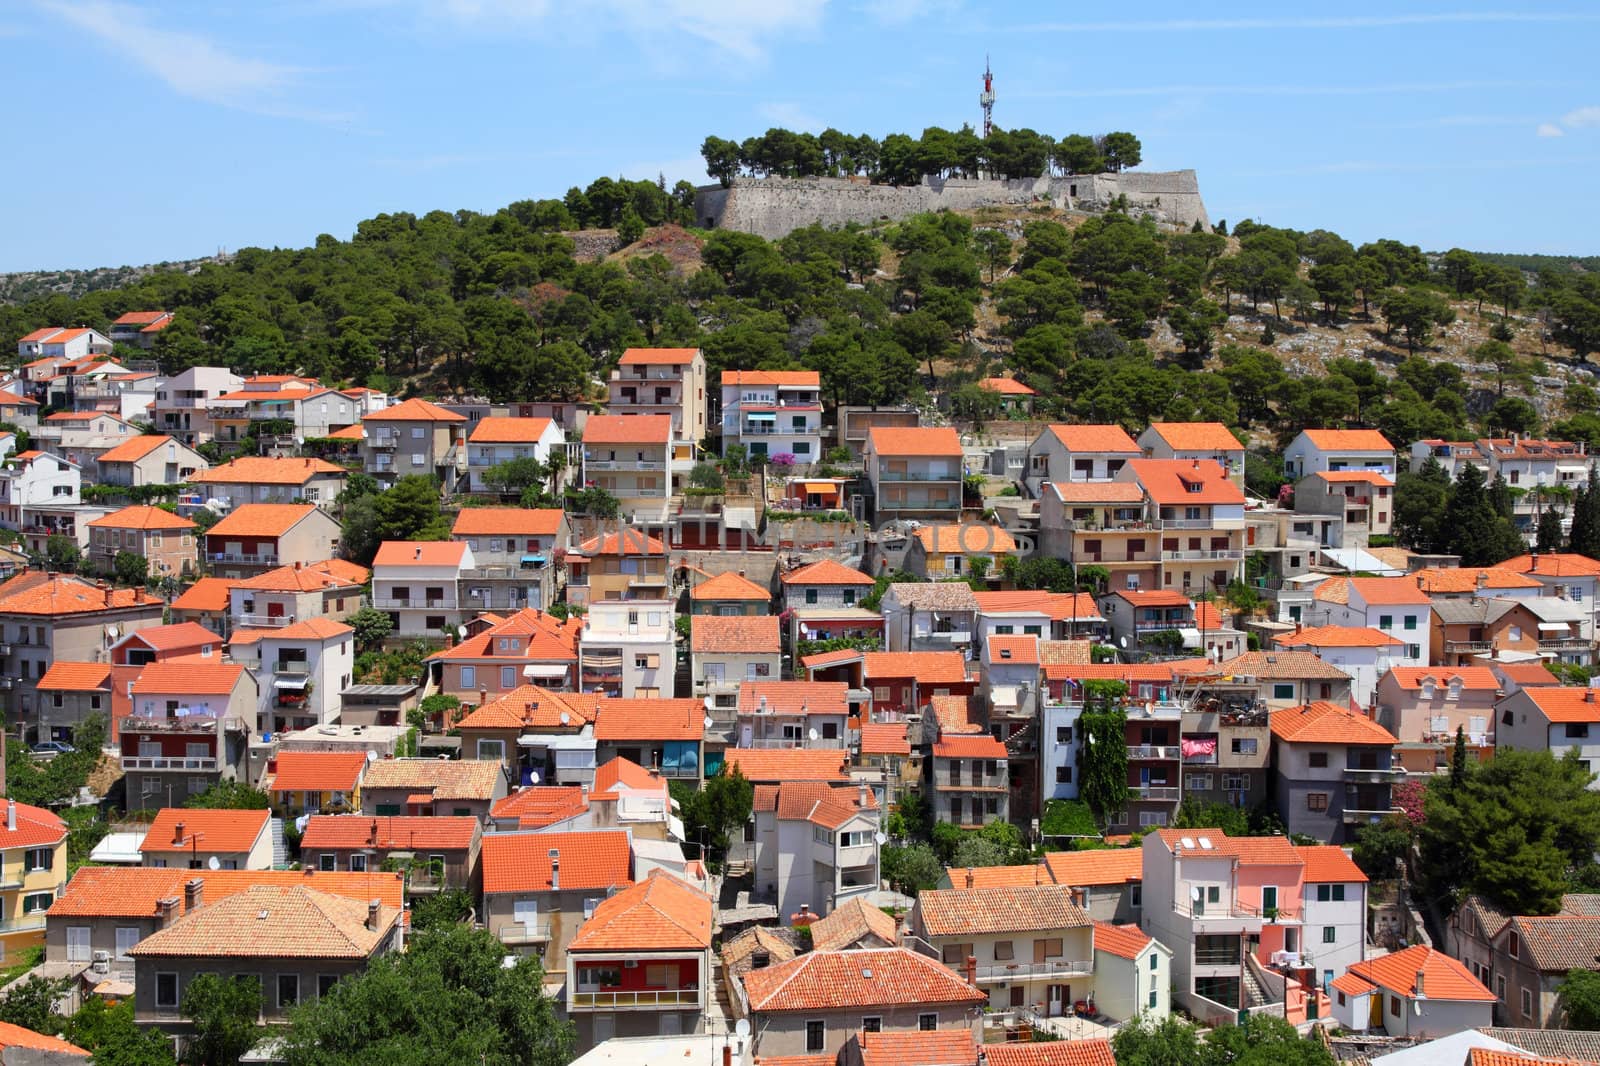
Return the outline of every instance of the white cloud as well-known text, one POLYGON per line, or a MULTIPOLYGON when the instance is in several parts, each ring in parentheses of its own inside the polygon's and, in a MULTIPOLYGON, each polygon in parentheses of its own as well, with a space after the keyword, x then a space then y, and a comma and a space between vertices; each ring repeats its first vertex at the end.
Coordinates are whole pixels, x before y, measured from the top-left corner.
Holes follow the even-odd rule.
POLYGON ((1564 131, 1559 125, 1548 122, 1538 124, 1536 131, 1536 135, 1542 138, 1558 138, 1564 136, 1564 131))
POLYGON ((39 0, 39 6, 114 50, 117 55, 138 64, 179 94, 211 103, 275 116, 335 120, 346 116, 306 112, 287 103, 283 98, 302 72, 294 68, 234 53, 199 33, 155 27, 142 9, 109 0, 39 0))
POLYGON ((1562 117, 1561 124, 1566 127, 1574 129, 1600 125, 1600 106, 1586 106, 1571 111, 1562 117))

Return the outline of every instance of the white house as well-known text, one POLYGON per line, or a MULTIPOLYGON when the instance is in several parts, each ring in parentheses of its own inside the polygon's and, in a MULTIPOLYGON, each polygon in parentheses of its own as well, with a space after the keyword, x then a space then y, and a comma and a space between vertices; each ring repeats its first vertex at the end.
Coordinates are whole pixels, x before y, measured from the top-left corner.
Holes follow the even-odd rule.
POLYGON ((1184 460, 1211 459, 1223 466, 1232 480, 1240 487, 1244 487, 1245 447, 1224 424, 1217 422, 1178 423, 1173 422, 1153 422, 1137 439, 1147 458, 1184 460))
POLYGON ((1492 1025, 1495 996, 1458 961, 1425 945, 1417 945, 1355 965, 1344 976, 1334 979, 1332 1013, 1344 1028, 1357 1032, 1380 1031, 1387 1036, 1431 1039, 1492 1025))
POLYGON ((756 891, 775 898, 779 913, 786 916, 800 912, 803 906, 816 914, 826 914, 850 899, 873 895, 879 886, 879 846, 875 837, 880 829, 880 812, 873 792, 865 785, 833 785, 822 782, 788 782, 772 790, 762 790, 755 809, 756 891))
POLYGON ((1129 460, 1142 458, 1144 451, 1121 427, 1114 425, 1080 425, 1054 424, 1047 427, 1030 445, 1024 480, 1033 495, 1038 496, 1044 483, 1054 482, 1112 481, 1129 460))
POLYGON ((1366 958, 1367 878, 1344 849, 1330 845, 1296 847, 1304 863, 1303 928, 1301 965, 1314 969, 1318 986, 1328 993, 1334 980, 1366 958))
POLYGON ((396 636, 437 637, 448 627, 456 627, 477 612, 461 604, 460 579, 476 565, 469 545, 462 542, 421 542, 387 541, 381 545, 374 559, 372 593, 373 607, 390 615, 396 636))
POLYGON ((191 446, 210 441, 214 433, 210 412, 213 400, 242 388, 244 379, 229 368, 198 366, 189 368, 167 379, 158 386, 151 410, 151 419, 158 432, 166 433, 191 446))
POLYGON ((77 465, 62 457, 31 450, 7 458, 4 468, 0 470, 0 523, 10 529, 20 529, 27 525, 29 507, 44 506, 57 507, 81 503, 82 471, 77 465))
MULTIPOLYGON (((309 729, 336 721, 341 709, 341 693, 352 683, 354 668, 354 630, 346 624, 326 618, 313 618, 266 632, 249 646, 256 652, 255 667, 262 682, 258 726, 259 732, 277 734, 288 730, 309 729)), ((237 660, 241 654, 236 648, 233 653, 237 660)))
POLYGON ((664 600, 595 600, 589 606, 579 638, 580 690, 614 697, 633 698, 675 697, 676 635, 672 603, 664 600))
POLYGON ((1306 429, 1300 432, 1285 450, 1285 472, 1290 478, 1299 479, 1318 472, 1351 470, 1367 470, 1392 475, 1397 472, 1396 450, 1379 431, 1371 430, 1306 429))
POLYGON ((1373 628, 1330 625, 1297 631, 1274 638, 1274 643, 1281 648, 1311 651, 1328 663, 1336 666, 1351 676, 1351 696, 1359 704, 1366 707, 1372 703, 1379 679, 1393 666, 1420 665, 1407 656, 1406 641, 1393 633, 1373 628))
MULTIPOLYGON (((1496 747, 1549 751, 1558 758, 1575 748, 1579 758, 1592 774, 1600 770, 1600 695, 1595 687, 1549 687, 1523 687, 1497 704, 1496 747)), ((1590 789, 1600 789, 1600 778, 1591 778, 1590 789)))
POLYGON ((723 371, 721 379, 721 427, 724 449, 731 444, 743 445, 751 456, 793 455, 797 463, 816 463, 822 459, 820 377, 817 371, 749 371, 723 371))
POLYGON ((552 449, 563 447, 565 438, 561 428, 550 418, 523 418, 492 416, 478 420, 468 437, 468 458, 471 492, 492 491, 483 480, 483 474, 492 467, 517 459, 532 459, 542 463, 548 462, 552 449))
POLYGON ((1413 576, 1404 577, 1331 579, 1318 587, 1312 620, 1331 626, 1370 628, 1401 640, 1403 646, 1395 649, 1390 662, 1391 666, 1427 666, 1430 652, 1433 621, 1432 600, 1420 587, 1413 576), (1325 598, 1332 589, 1329 582, 1344 582, 1340 587, 1345 593, 1345 602, 1338 602, 1338 597, 1325 598))

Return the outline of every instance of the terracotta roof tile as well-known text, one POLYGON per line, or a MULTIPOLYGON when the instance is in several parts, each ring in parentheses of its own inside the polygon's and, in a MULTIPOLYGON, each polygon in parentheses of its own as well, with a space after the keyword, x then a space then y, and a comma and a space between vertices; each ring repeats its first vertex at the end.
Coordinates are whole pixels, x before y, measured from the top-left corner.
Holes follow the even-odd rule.
POLYGON ((943 554, 1003 554, 1017 551, 1017 545, 1009 533, 999 526, 970 523, 942 524, 919 527, 913 535, 925 552, 943 554))
POLYGON ((1312 445, 1324 452, 1372 451, 1381 452, 1394 452, 1394 446, 1377 430, 1306 429, 1302 433, 1312 445))
POLYGON ((929 702, 930 709, 937 724, 940 736, 949 736, 978 734, 984 731, 982 726, 972 720, 970 701, 968 697, 963 695, 932 696, 929 702))
POLYGON ((861 571, 844 565, 831 559, 823 559, 783 574, 780 580, 784 585, 847 586, 870 586, 874 584, 874 579, 861 571))
POLYGON ((1481 1047, 1471 1047, 1465 1066, 1598 1066, 1594 1060, 1580 1060, 1565 1058, 1536 1057, 1519 1051, 1506 1051, 1481 1047))
POLYGON ((1264 651, 1246 652, 1217 664, 1211 673, 1251 676, 1261 680, 1316 679, 1335 681, 1348 681, 1350 676, 1338 667, 1325 661, 1312 652, 1287 650, 1268 652, 1264 651))
POLYGON ((1094 922, 1094 946, 1096 951, 1104 951, 1125 959, 1137 959, 1155 940, 1135 925, 1119 925, 1101 922, 1094 922))
POLYGON ((1551 723, 1600 723, 1600 694, 1592 687, 1541 687, 1524 688, 1526 695, 1551 723))
POLYGON ((1037 886, 1056 883, 1043 862, 1033 864, 986 867, 946 867, 945 874, 952 887, 964 889, 1037 886))
POLYGON ((1393 667, 1389 671, 1401 688, 1407 690, 1421 690, 1424 680, 1430 678, 1439 686, 1448 686, 1452 680, 1459 678, 1463 689, 1482 691, 1497 691, 1501 686, 1490 667, 1431 667, 1393 667))
POLYGON ((469 548, 465 543, 454 541, 383 541, 373 560, 374 570, 378 567, 461 567, 466 557, 469 548))
POLYGON ((130 952, 136 959, 170 957, 321 958, 367 958, 388 938, 402 911, 380 906, 376 930, 367 928, 368 907, 365 903, 298 885, 256 885, 216 902, 205 900, 201 906, 139 942, 130 952))
POLYGON ((1079 928, 1092 924, 1088 914, 1073 901, 1068 887, 1052 884, 1040 885, 926 890, 919 894, 916 904, 921 924, 931 937, 981 936, 1022 931, 1079 928))
POLYGON ((276 768, 269 791, 274 792, 308 791, 315 792, 354 791, 367 764, 364 752, 281 752, 276 758, 276 768))
POLYGON ((1045 865, 1055 883, 1070 887, 1082 887, 1116 885, 1142 881, 1143 853, 1139 847, 1065 852, 1050 852, 1045 855, 1045 865))
POLYGON ((163 435, 143 435, 130 438, 98 456, 98 461, 103 463, 134 462, 140 460, 174 438, 163 435))
POLYGON ((90 520, 87 524, 90 528, 107 528, 148 530, 195 529, 195 522, 158 507, 145 505, 138 505, 124 508, 115 512, 90 520))
POLYGON ((990 662, 1035 665, 1039 665, 1039 638, 1035 636, 999 635, 991 635, 986 642, 986 653, 990 662))
POLYGON ((452 536, 554 536, 558 534, 565 514, 560 508, 468 507, 459 511, 452 529, 452 536))
POLYGON ((907 737, 907 728, 905 723, 877 723, 863 722, 860 727, 860 752, 864 755, 910 755, 910 749, 907 737))
POLYGON ((1546 577, 1600 576, 1600 562, 1578 553, 1544 553, 1536 555, 1522 555, 1498 563, 1495 567, 1546 577))
POLYGON ((1245 447, 1224 424, 1217 422, 1152 422, 1149 428, 1170 448, 1176 451, 1199 451, 1220 452, 1243 451, 1245 447))
POLYGON ((769 591, 737 573, 728 571, 701 582, 691 591, 691 599, 698 602, 720 600, 735 600, 769 602, 772 596, 769 591))
POLYGON ((650 534, 629 530, 620 532, 612 532, 585 540, 579 547, 579 552, 586 556, 609 555, 642 555, 665 556, 666 550, 664 543, 650 534))
POLYGON ((172 605, 175 610, 188 610, 212 613, 227 611, 229 604, 229 591, 235 583, 227 579, 211 577, 204 577, 199 579, 174 601, 172 605))
POLYGON ((1541 583, 1534 578, 1514 570, 1502 568, 1453 567, 1449 568, 1425 568, 1408 575, 1407 579, 1415 582, 1421 591, 1427 594, 1456 593, 1473 593, 1481 589, 1500 590, 1542 588, 1541 583))
POLYGON ((257 537, 280 537, 319 509, 314 505, 250 503, 240 506, 224 517, 207 531, 207 537, 219 540, 232 536, 257 537))
POLYGON ((982 379, 977 383, 981 389, 1007 396, 1030 396, 1037 395, 1035 390, 1011 378, 1001 377, 991 377, 982 379))
POLYGON ((671 438, 672 422, 670 415, 591 415, 586 422, 583 437, 583 444, 651 444, 666 445, 671 438))
POLYGON ((81 692, 110 691, 111 667, 104 663, 72 662, 59 660, 51 664, 45 675, 38 680, 36 688, 41 691, 77 691, 81 692))
POLYGON ((560 890, 604 890, 631 884, 631 851, 627 832, 619 830, 555 833, 529 832, 487 834, 482 845, 483 891, 487 894, 510 892, 543 892, 552 890, 550 851, 557 852, 560 890))
POLYGON ((746 779, 758 783, 774 783, 796 781, 843 781, 848 779, 843 769, 847 754, 843 749, 750 749, 728 748, 725 755, 728 773, 737 767, 746 779))
POLYGON ((570 728, 575 731, 595 719, 598 709, 598 699, 588 694, 555 692, 535 685, 523 685, 475 709, 457 723, 457 728, 466 730, 540 728, 570 728))
POLYGON ((1224 468, 1213 459, 1135 459, 1128 462, 1127 467, 1148 496, 1157 504, 1165 506, 1204 505, 1244 505, 1243 491, 1233 482, 1224 468))
MULTIPOLYGON (((874 426, 869 429, 868 445, 876 456, 910 457, 962 457, 962 447, 954 429, 947 427, 894 427, 874 426)), ((951 474, 952 479, 958 478, 960 474, 951 474)))
POLYGON ((1158 837, 1174 851, 1181 847, 1189 851, 1186 840, 1192 840, 1198 849, 1191 853, 1197 855, 1207 853, 1236 859, 1243 865, 1263 865, 1303 867, 1303 861, 1297 849, 1285 836, 1229 836, 1220 830, 1207 828, 1158 829, 1158 837))
POLYGON ((160 854, 189 851, 198 846, 209 852, 249 852, 267 829, 270 812, 264 809, 254 810, 180 808, 164 808, 157 813, 140 845, 141 854, 160 854))
POLYGON ((1416 945, 1398 952, 1351 965, 1348 971, 1380 987, 1408 998, 1413 996, 1419 971, 1425 979, 1423 991, 1427 998, 1437 1000, 1494 1002, 1495 996, 1469 973, 1462 963, 1424 945, 1416 945))
POLYGON ((981 734, 960 734, 943 736, 932 746, 932 754, 937 758, 984 759, 1003 761, 1007 759, 1008 753, 1005 744, 991 735, 981 734))
POLYGON ((548 418, 530 418, 491 416, 480 419, 468 437, 469 444, 513 443, 532 444, 539 442, 553 422, 548 418))
POLYGON ((1359 596, 1363 602, 1370 606, 1383 605, 1426 605, 1431 602, 1427 593, 1420 589, 1413 576, 1384 578, 1349 578, 1351 597, 1359 596))
POLYGON ((797 680, 793 681, 741 681, 738 698, 738 712, 742 714, 755 714, 759 713, 844 715, 847 711, 848 686, 843 682, 829 682, 797 680))
POLYGON ((344 468, 320 459, 303 458, 241 457, 199 473, 190 479, 197 483, 217 484, 304 485, 318 475, 333 474, 344 476, 348 473, 344 468))
POLYGON ((703 738, 705 710, 702 700, 691 698, 664 698, 660 699, 606 699, 601 701, 594 727, 594 736, 597 741, 663 740, 698 740, 703 738))
POLYGON ((728 371, 721 371, 720 384, 726 387, 755 386, 820 387, 820 373, 816 371, 768 371, 764 370, 728 371))
POLYGON ((1405 644, 1402 640, 1375 628, 1333 625, 1326 625, 1302 629, 1274 638, 1275 643, 1283 647, 1341 648, 1350 647, 1384 647, 1405 644))
POLYGON ((764 953, 769 956, 768 966, 772 962, 784 962, 796 957, 797 950, 790 930, 756 926, 750 926, 733 936, 724 940, 721 948, 720 955, 725 972, 741 975, 755 968, 753 956, 764 953))
POLYGON ((327 849, 355 849, 370 847, 385 850, 465 850, 470 849, 479 825, 477 818, 465 816, 384 816, 348 815, 314 815, 308 820, 301 842, 302 848, 327 849))
POLYGON ((1351 584, 1351 578, 1334 576, 1326 579, 1316 584, 1313 588, 1313 599, 1322 602, 1340 604, 1348 604, 1351 584))
POLYGON ((1109 424, 1052 424, 1046 430, 1057 439, 1067 451, 1077 453, 1109 453, 1139 455, 1142 451, 1137 444, 1120 426, 1109 424))
POLYGON ((665 780, 631 760, 618 756, 597 767, 590 798, 598 801, 616 799, 624 791, 665 793, 668 785, 665 780))
POLYGON ((1341 470, 1339 471, 1320 471, 1314 475, 1321 480, 1333 484, 1361 483, 1393 488, 1395 483, 1389 476, 1381 472, 1372 470, 1341 470))
POLYGON ((980 1058, 971 1029, 893 1031, 863 1031, 851 1038, 857 1043, 861 1066, 973 1066, 980 1058))
POLYGON ((696 654, 748 654, 777 653, 781 650, 779 619, 773 615, 735 616, 697 615, 691 619, 691 651, 696 654))
POLYGON ((1343 848, 1333 845, 1296 846, 1305 868, 1303 881, 1308 884, 1341 882, 1346 883, 1365 882, 1369 880, 1343 848))
POLYGON ((50 577, 38 571, 26 571, 0 584, 0 614, 56 615, 81 614, 139 606, 157 607, 161 601, 140 590, 104 588, 78 577, 64 576, 50 577))
POLYGON ((902 947, 838 952, 810 952, 784 963, 745 974, 745 989, 752 1012, 762 1013, 792 1011, 838 1010, 888 1005, 979 1004, 987 997, 941 964, 902 947))
POLYGON ((184 696, 215 695, 224 696, 232 694, 246 671, 242 665, 229 663, 168 660, 148 663, 140 671, 131 691, 133 695, 175 695, 184 696))
POLYGON ((708 949, 711 945, 715 903, 710 896, 665 872, 655 869, 646 879, 603 900, 583 923, 568 947, 569 952, 600 951, 628 951, 647 952, 708 949))
POLYGON ((421 398, 413 398, 364 416, 363 422, 417 421, 424 422, 466 422, 465 416, 457 414, 421 398))
POLYGON ((404 758, 400 759, 380 759, 369 766, 363 782, 364 789, 405 789, 412 792, 429 791, 436 800, 488 801, 492 799, 501 779, 501 763, 496 760, 444 760, 429 758, 404 758))
POLYGON ((653 348, 639 347, 626 349, 619 361, 620 366, 645 365, 681 365, 691 363, 700 352, 699 348, 653 348))
POLYGON ((0 816, 6 812, 8 803, 15 811, 15 829, 7 829, 5 818, 0 818, 0 850, 29 847, 53 846, 65 838, 66 828, 64 821, 49 811, 39 807, 10 800, 0 800, 0 816))
POLYGON ((354 629, 345 623, 324 617, 315 617, 279 629, 271 635, 273 639, 292 640, 313 640, 324 641, 354 634, 354 629))
POLYGON ((520 829, 540 829, 584 812, 590 804, 581 786, 530 786, 521 789, 497 801, 491 809, 491 817, 495 819, 517 818, 520 829))
POLYGON ((916 652, 866 652, 863 659, 865 677, 870 680, 885 679, 914 678, 923 686, 961 684, 968 681, 965 660, 959 651, 920 651, 916 652))
POLYGON ((1292 743, 1304 743, 1356 745, 1393 745, 1397 740, 1389 731, 1371 719, 1351 713, 1348 709, 1328 702, 1319 701, 1307 705, 1273 711, 1270 716, 1270 727, 1274 738, 1292 743))
POLYGON ((1035 1043, 1004 1043, 984 1046, 989 1059, 989 1066, 1117 1066, 1111 1044, 1105 1039, 1074 1039, 1035 1043))
POLYGON ((1040 640, 1038 644, 1039 659, 1042 666, 1080 666, 1092 664, 1092 651, 1094 642, 1088 639, 1074 640, 1040 640))
POLYGON ((333 588, 358 586, 367 582, 371 575, 368 569, 343 559, 329 559, 307 563, 282 566, 251 578, 233 582, 233 586, 280 591, 313 591, 333 588))
POLYGON ((1513 663, 1498 662, 1490 669, 1521 687, 1557 686, 1560 681, 1541 663, 1513 663))

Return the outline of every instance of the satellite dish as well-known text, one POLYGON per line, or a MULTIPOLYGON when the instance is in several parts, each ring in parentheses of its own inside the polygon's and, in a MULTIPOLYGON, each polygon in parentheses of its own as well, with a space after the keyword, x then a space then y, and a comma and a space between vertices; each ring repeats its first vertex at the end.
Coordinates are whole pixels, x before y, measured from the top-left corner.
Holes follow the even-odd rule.
POLYGON ((210 871, 218 871, 221 867, 221 863, 218 857, 214 855, 208 859, 207 866, 210 871))
POLYGON ((735 1031, 740 1038, 747 1037, 750 1033, 751 1027, 748 1018, 741 1018, 736 1022, 735 1031))
POLYGON ((120 634, 119 626, 113 625, 109 625, 107 628, 107 634, 112 639, 116 639, 120 634))
POLYGON ((703 722, 704 727, 708 729, 714 725, 714 719, 708 715, 704 717, 703 722))
POLYGON ((369 763, 375 762, 378 757, 376 751, 368 750, 366 754, 366 761, 369 763))
POLYGON ((874 834, 874 839, 877 844, 881 846, 886 842, 888 838, 883 832, 879 831, 874 834))
POLYGON ((1128 646, 1128 639, 1125 635, 1119 638, 1119 643, 1121 647, 1125 650, 1128 646))
POLYGON ((1420 1001, 1414 999, 1412 1003, 1414 1014, 1420 1016, 1422 1010, 1420 1001))
POLYGON ((538 770, 532 770, 530 773, 530 783, 535 785, 540 784, 541 776, 538 770))
POLYGON ((567 711, 562 711, 559 716, 560 723, 565 726, 570 724, 570 715, 567 711))
POLYGON ((1191 899, 1196 902, 1199 902, 1201 898, 1201 889, 1197 886, 1191 887, 1191 899))
POLYGON ((815 741, 819 739, 819 734, 817 729, 813 727, 809 730, 808 735, 810 740, 815 741))

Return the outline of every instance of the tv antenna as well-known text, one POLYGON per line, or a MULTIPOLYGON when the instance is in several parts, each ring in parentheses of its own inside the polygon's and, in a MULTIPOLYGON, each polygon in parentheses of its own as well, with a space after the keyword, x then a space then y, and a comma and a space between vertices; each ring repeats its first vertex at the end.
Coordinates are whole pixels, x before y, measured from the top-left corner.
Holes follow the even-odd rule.
POLYGON ((992 73, 990 69, 989 58, 986 53, 986 63, 983 77, 984 85, 983 90, 980 94, 979 100, 983 113, 983 135, 986 140, 992 130, 992 111, 995 99, 992 81, 992 73))

